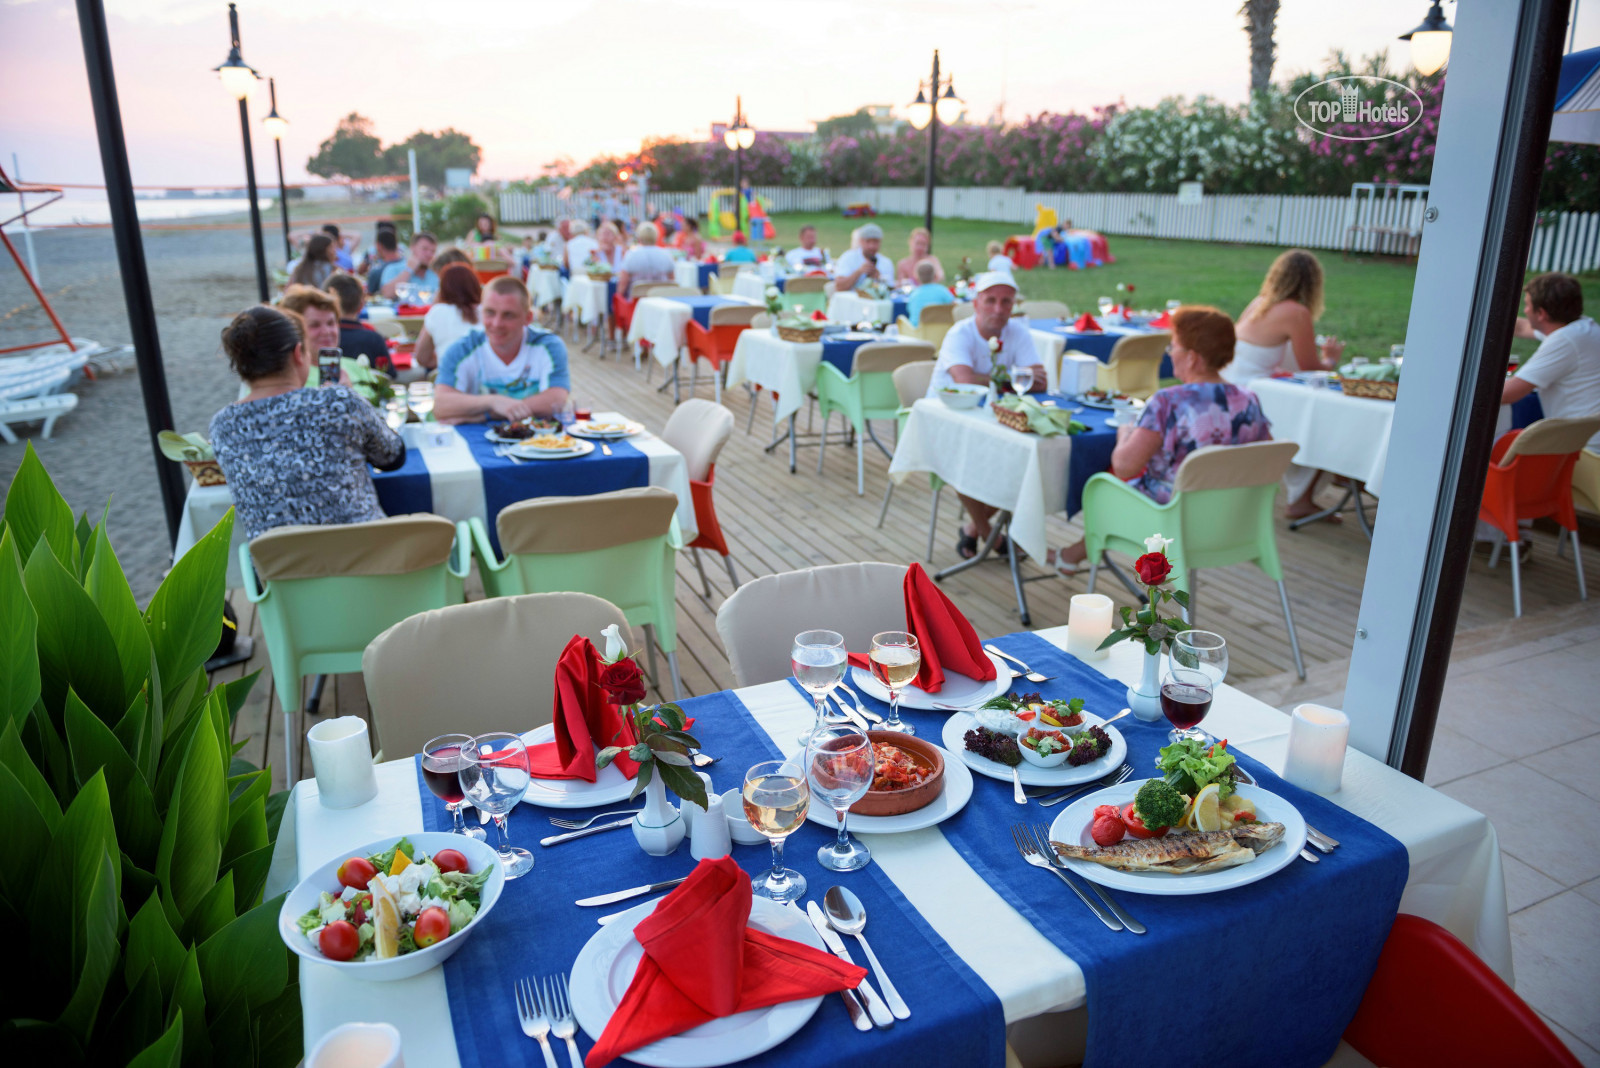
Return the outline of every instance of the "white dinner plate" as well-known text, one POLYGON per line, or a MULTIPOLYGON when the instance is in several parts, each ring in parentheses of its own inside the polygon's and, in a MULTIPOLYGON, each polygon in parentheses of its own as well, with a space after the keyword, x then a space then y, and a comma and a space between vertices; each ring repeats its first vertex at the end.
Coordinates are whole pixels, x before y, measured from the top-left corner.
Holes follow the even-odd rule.
POLYGON ((576 437, 603 440, 616 440, 636 435, 644 432, 646 428, 641 424, 630 420, 610 421, 600 421, 596 427, 594 420, 578 420, 568 426, 568 433, 576 437))
POLYGON ((549 460, 581 457, 594 451, 595 445, 593 441, 580 440, 571 449, 553 450, 532 448, 525 442, 512 447, 510 451, 519 459, 544 459, 549 460))
MULTIPOLYGON (((498 434, 494 428, 485 429, 485 440, 496 444, 515 445, 520 445, 531 439, 526 437, 522 438, 510 437, 498 434)), ((556 431, 549 431, 550 434, 556 431)))
MULTIPOLYGON (((1110 411, 1115 410, 1115 403, 1109 399, 1096 399, 1081 395, 1073 398, 1074 403, 1079 403, 1087 407, 1110 411)), ((1134 401, 1135 411, 1142 406, 1138 401, 1134 401)))
MULTIPOLYGON (((1009 691, 1013 678, 1010 667, 993 653, 985 652, 996 669, 996 679, 988 681, 977 680, 948 669, 944 671, 945 681, 939 693, 931 694, 914 685, 906 687, 901 694, 901 707, 921 710, 942 711, 935 705, 949 705, 961 708, 972 708, 1009 691)), ((889 702, 888 690, 866 669, 855 666, 852 670, 853 683, 880 701, 889 702)))
MULTIPOLYGON (((1065 763, 1052 768, 1042 768, 1024 761, 1019 767, 1024 785, 1052 786, 1068 786, 1100 778, 1121 764, 1127 753, 1126 742, 1115 726, 1103 727, 1112 744, 1108 752, 1093 762, 1075 767, 1065 763)), ((1009 783, 1013 780, 1011 768, 966 749, 963 739, 966 733, 978 726, 976 718, 968 711, 951 714, 942 731, 941 740, 946 750, 957 754, 968 767, 982 775, 1009 783)), ((1084 728, 1105 723, 1104 717, 1084 712, 1084 728)))
MULTIPOLYGON (((1173 875, 1119 871, 1090 861, 1063 858, 1068 867, 1086 879, 1114 889, 1163 896, 1194 895, 1221 891, 1262 880, 1294 862, 1307 839, 1305 819, 1284 798, 1253 785, 1238 785, 1237 792, 1254 803, 1259 821, 1284 824, 1283 839, 1249 863, 1219 871, 1190 875, 1173 875)), ((1095 791, 1073 802, 1051 823, 1051 840, 1094 847, 1089 831, 1094 809, 1101 804, 1126 805, 1146 780, 1133 780, 1095 791)))
MULTIPOLYGON (((596 780, 593 784, 580 779, 531 779, 524 801, 548 808, 574 809, 610 804, 627 799, 633 788, 633 780, 626 778, 614 763, 597 772, 596 780)), ((524 742, 530 745, 552 742, 554 738, 554 724, 547 724, 521 735, 524 742)))
MULTIPOLYGON (((718 1018, 679 1034, 661 1039, 625 1054, 628 1061, 657 1068, 710 1068, 752 1058, 780 1044, 806 1024, 823 999, 815 996, 718 1018)), ((660 901, 649 901, 629 910, 596 932, 577 954, 570 977, 571 1005, 578 1023, 596 1042, 631 984, 644 949, 632 934, 637 924, 654 911, 660 901)), ((826 951, 803 910, 780 905, 760 897, 753 897, 748 926, 826 951)))
MULTIPOLYGON (((923 808, 895 816, 865 816, 852 813, 847 819, 848 831, 869 834, 903 833, 936 825, 964 808, 973 793, 973 779, 968 767, 947 750, 943 753, 945 764, 945 785, 939 796, 923 808)), ((838 827, 834 810, 819 798, 813 796, 807 815, 808 819, 831 829, 838 827)))

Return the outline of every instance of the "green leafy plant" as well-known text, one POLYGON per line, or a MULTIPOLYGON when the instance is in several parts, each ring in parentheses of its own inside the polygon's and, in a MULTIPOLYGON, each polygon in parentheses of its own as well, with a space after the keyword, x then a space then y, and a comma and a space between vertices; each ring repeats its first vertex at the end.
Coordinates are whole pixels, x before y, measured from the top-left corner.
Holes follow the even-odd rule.
POLYGON ((178 462, 197 462, 214 459, 214 452, 210 443, 203 435, 196 433, 179 434, 169 430, 163 430, 158 435, 158 444, 164 456, 178 462))
POLYGON ((269 797, 270 774, 237 758, 230 727, 256 676, 210 688, 204 668, 221 630, 232 512, 178 561, 144 611, 140 611, 107 536, 106 522, 75 518, 29 445, 7 494, 0 525, 0 815, 9 833, 6 863, 0 866, 0 907, 25 945, 12 964, 16 974, 2 1027, 8 1057, 80 1064, 293 1066, 302 1055, 299 991, 275 922, 281 900, 262 901, 285 793, 269 797))

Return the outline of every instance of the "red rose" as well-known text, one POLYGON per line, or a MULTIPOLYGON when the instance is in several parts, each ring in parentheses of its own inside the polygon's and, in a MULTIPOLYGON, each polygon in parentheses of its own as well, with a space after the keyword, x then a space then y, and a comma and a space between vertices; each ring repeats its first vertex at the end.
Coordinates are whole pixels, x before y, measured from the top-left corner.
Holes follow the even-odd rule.
POLYGON ((1163 553, 1146 553, 1135 561, 1135 569, 1141 581, 1148 586, 1158 586, 1167 580, 1172 570, 1170 562, 1163 553))
POLYGON ((629 658, 625 658, 603 668, 600 681, 601 685, 613 703, 620 706, 630 705, 641 701, 646 695, 647 691, 641 671, 636 662, 629 658))

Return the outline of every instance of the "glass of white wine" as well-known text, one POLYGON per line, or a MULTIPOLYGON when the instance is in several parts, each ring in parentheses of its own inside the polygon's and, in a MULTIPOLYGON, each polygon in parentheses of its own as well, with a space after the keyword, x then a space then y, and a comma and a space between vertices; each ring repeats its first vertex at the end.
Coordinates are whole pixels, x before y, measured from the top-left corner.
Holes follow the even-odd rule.
POLYGON ((805 895, 807 884, 803 874, 783 866, 783 848, 786 838, 805 822, 810 800, 810 789, 799 757, 788 760, 767 761, 751 767, 746 773, 742 789, 744 812, 753 828, 771 841, 773 864, 771 869, 752 878, 753 893, 779 903, 789 903, 805 895))
POLYGON ((409 384, 407 391, 407 399, 410 410, 416 414, 419 420, 426 421, 434 406, 433 384, 428 382, 414 382, 409 384))
POLYGON ((917 638, 908 632, 888 631, 873 635, 870 657, 872 675, 888 690, 890 696, 891 716, 877 729, 915 734, 914 726, 901 720, 899 711, 901 690, 918 676, 921 659, 917 638))
POLYGON ((842 634, 828 630, 808 630, 795 636, 791 654, 791 665, 793 676, 806 691, 812 695, 815 707, 815 719, 812 727, 801 734, 798 740, 803 747, 818 732, 825 730, 826 697, 842 680, 846 671, 847 657, 842 634))

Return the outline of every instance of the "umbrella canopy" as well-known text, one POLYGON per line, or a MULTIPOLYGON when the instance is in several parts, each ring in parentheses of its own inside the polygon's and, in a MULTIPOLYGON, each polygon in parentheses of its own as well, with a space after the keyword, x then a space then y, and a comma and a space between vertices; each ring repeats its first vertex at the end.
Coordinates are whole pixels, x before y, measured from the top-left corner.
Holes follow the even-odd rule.
POLYGON ((1550 140, 1577 143, 1600 144, 1600 47, 1569 54, 1563 58, 1550 134, 1550 140))

